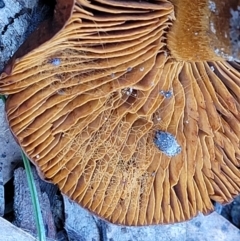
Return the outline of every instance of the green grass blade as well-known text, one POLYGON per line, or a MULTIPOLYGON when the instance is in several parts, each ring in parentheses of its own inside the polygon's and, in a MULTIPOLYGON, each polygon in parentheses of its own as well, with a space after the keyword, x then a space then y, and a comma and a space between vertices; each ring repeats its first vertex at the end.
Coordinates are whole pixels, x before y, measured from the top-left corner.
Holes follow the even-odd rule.
POLYGON ((46 240, 45 231, 44 225, 42 217, 41 210, 39 202, 36 188, 33 175, 31 169, 30 163, 28 159, 24 153, 22 151, 22 156, 24 165, 25 167, 27 178, 28 183, 30 191, 32 201, 33 205, 34 212, 37 228, 38 233, 38 237, 40 241, 44 241, 46 240))
MULTIPOLYGON (((36 222, 38 237, 39 241, 46 241, 46 238, 44 225, 41 212, 40 204, 39 202, 36 188, 33 175, 31 169, 30 162, 22 150, 22 156, 24 165, 26 172, 27 180, 30 191, 31 198, 33 205, 33 210, 36 222)), ((0 100, 1 98, 3 102, 6 103, 6 96, 2 95, 0 95, 0 100)))

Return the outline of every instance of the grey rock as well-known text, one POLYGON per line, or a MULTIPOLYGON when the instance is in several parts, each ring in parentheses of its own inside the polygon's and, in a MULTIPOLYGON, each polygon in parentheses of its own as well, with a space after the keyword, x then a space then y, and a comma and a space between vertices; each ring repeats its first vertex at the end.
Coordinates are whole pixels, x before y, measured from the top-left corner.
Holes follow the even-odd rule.
POLYGON ((225 219, 221 216, 215 212, 208 216, 204 216, 200 214, 195 218, 190 221, 169 225, 163 225, 144 227, 124 227, 118 226, 111 224, 107 224, 107 240, 110 241, 149 241, 147 240, 156 241, 179 241, 177 240, 186 241, 236 241, 240 240, 240 234, 239 230, 232 225, 225 219))
POLYGON ((230 40, 233 47, 233 51, 232 56, 234 59, 235 60, 239 61, 240 47, 240 35, 239 30, 240 12, 240 6, 237 6, 239 7, 235 10, 231 9, 230 29, 230 40))
POLYGON ((0 241, 37 241, 34 237, 20 229, 13 225, 11 223, 0 217, 0 241))
MULTIPOLYGON (((17 226, 30 233, 31 233, 34 237, 37 233, 35 218, 33 211, 33 206, 31 198, 25 170, 23 168, 19 168, 14 171, 14 213, 15 219, 13 223, 17 226)), ((46 193, 41 193, 39 182, 39 178, 35 169, 36 168, 32 168, 32 172, 34 177, 36 187, 42 215, 45 229, 45 236, 53 240, 54 240, 56 236, 56 232, 53 218, 50 207, 50 203, 48 197, 46 193)))
POLYGON ((0 8, 6 7, 5 6, 5 4, 3 0, 0 0, 0 8))
POLYGON ((219 204, 221 203, 215 202, 214 204, 214 208, 217 213, 220 214, 221 214, 222 210, 223 210, 223 205, 219 204))
POLYGON ((36 0, 16 1, 18 0, 8 0, 4 2, 4 6, 0 8, 0 62, 0 72, 6 63, 9 59, 23 42, 25 33, 28 27, 30 16, 31 10, 38 1, 36 0))
POLYGON ((69 241, 100 241, 100 237, 97 223, 95 221, 94 217, 86 210, 82 208, 77 204, 74 202, 70 200, 64 195, 63 194, 64 199, 65 213, 65 229, 68 235, 68 237, 69 241))
POLYGON ((240 241, 240 231, 222 216, 215 212, 207 216, 201 214, 189 221, 174 224, 136 227, 131 227, 115 225, 104 221, 92 215, 87 211, 75 203, 71 201, 64 195, 66 223, 65 228, 68 234, 69 240, 80 241, 99 241, 97 240, 106 241, 180 241, 240 241))
MULTIPOLYGON (((21 154, 20 149, 13 137, 12 134, 9 129, 5 116, 4 104, 0 99, 0 152, 0 169, 1 169, 3 185, 7 183, 10 180, 13 175, 13 170, 16 165, 21 161, 21 154)), ((1 57, 1 52, 0 54, 0 59, 1 57)))
POLYGON ((40 0, 0 0, 0 72, 3 70, 4 66, 20 46, 24 42, 27 37, 38 25, 45 17, 48 11, 48 8, 41 5, 40 0))
POLYGON ((0 216, 3 216, 4 215, 5 205, 5 199, 4 190, 3 179, 3 175, 1 166, 1 162, 0 165, 0 216))
POLYGON ((235 205, 232 207, 231 214, 232 218, 232 222, 236 227, 240 228, 240 205, 235 205))

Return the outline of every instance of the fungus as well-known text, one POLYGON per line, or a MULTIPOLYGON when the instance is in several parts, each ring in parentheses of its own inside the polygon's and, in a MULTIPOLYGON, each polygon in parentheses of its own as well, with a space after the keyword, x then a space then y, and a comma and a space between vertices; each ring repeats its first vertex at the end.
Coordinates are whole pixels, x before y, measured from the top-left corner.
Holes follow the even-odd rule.
POLYGON ((84 0, 68 1, 58 0, 56 6, 56 10, 53 20, 48 20, 34 32, 16 53, 5 68, 0 81, 0 92, 9 95, 6 105, 6 111, 9 125, 16 139, 30 159, 37 167, 42 177, 58 185, 61 191, 77 203, 104 219, 114 223, 128 225, 146 225, 178 222, 190 219, 200 212, 207 214, 213 210, 212 200, 222 203, 230 202, 240 191, 240 152, 239 148, 240 124, 240 63, 225 61, 239 58, 237 45, 231 41, 228 29, 232 11, 238 11, 236 1, 224 1, 225 7, 223 12, 222 1, 186 1, 168 0, 136 1, 84 0), (219 21, 227 24, 219 29, 219 21), (169 145, 162 144, 162 139, 167 140, 169 145), (169 155, 169 146, 175 148, 169 155), (214 27, 216 34, 210 31, 214 27))

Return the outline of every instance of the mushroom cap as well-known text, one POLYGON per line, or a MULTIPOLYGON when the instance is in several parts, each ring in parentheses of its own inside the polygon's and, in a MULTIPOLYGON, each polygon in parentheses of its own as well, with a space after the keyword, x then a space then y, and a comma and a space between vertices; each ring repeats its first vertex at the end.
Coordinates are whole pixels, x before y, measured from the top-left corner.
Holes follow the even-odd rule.
MULTIPOLYGON (((58 185, 61 191, 77 203, 104 219, 116 224, 131 225, 146 225, 178 222, 190 219, 200 212, 207 214, 213 210, 212 200, 222 203, 230 202, 240 191, 240 139, 240 65, 235 62, 230 63, 223 61, 208 62, 178 61, 169 52, 166 42, 166 35, 174 19, 174 7, 169 1, 138 2, 99 0, 91 1, 77 0, 70 11, 71 15, 58 33, 51 37, 51 28, 46 30, 45 40, 36 48, 32 48, 31 37, 25 43, 32 51, 22 54, 25 48, 21 47, 6 67, 0 81, 0 92, 9 95, 6 106, 7 118, 11 129, 18 142, 31 161, 35 164, 43 178, 58 185)), ((33 36, 38 36, 36 31, 33 36)))

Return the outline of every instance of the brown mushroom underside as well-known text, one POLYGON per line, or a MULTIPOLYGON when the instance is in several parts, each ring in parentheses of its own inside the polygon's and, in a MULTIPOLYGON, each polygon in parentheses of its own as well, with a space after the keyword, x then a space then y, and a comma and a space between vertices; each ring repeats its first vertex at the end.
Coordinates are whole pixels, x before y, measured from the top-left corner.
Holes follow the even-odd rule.
POLYGON ((199 211, 206 214, 213 210, 212 200, 222 203, 230 202, 234 196, 240 193, 240 152, 239 148, 240 124, 240 65, 236 63, 219 62, 188 62, 178 61, 170 54, 166 43, 167 33, 174 20, 174 8, 170 2, 165 0, 152 2, 96 0, 89 2, 83 0, 76 0, 72 14, 65 27, 51 39, 8 66, 6 70, 12 69, 10 76, 3 72, 0 82, 0 92, 9 95, 6 106, 7 117, 12 131, 24 151, 37 167, 44 178, 58 185, 61 191, 85 208, 110 222, 127 225, 143 225, 169 223, 187 220, 197 215, 199 211), (158 149, 154 141, 155 135, 158 130, 173 134, 181 148, 181 153, 169 157, 158 149))

